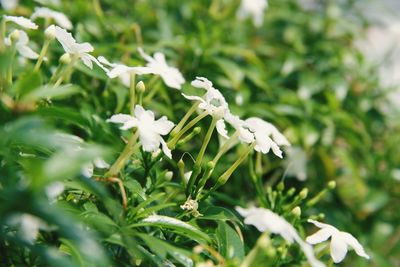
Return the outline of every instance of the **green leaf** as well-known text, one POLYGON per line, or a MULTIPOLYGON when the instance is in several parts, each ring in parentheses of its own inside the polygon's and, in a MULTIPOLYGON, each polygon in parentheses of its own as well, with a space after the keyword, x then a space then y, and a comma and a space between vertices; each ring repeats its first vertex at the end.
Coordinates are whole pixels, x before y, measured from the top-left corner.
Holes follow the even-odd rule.
POLYGON ((19 76, 20 77, 17 81, 13 86, 12 90, 16 97, 21 97, 31 92, 35 89, 41 86, 42 82, 42 78, 39 72, 33 71, 29 71, 31 72, 24 73, 19 76))
POLYGON ((227 259, 238 259, 240 263, 244 258, 244 246, 243 242, 240 238, 236 231, 231 228, 227 223, 223 222, 219 222, 218 227, 216 232, 217 240, 219 247, 219 253, 227 259))
POLYGON ((21 102, 32 102, 37 101, 43 99, 61 99, 80 92, 80 90, 78 86, 72 85, 65 85, 57 87, 50 86, 46 85, 38 88, 25 95, 21 98, 21 102))

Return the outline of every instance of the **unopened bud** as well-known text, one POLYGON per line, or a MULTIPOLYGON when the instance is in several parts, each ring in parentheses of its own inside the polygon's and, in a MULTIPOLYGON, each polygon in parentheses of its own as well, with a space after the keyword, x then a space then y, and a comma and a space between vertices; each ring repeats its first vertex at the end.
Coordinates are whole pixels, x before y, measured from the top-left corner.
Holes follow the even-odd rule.
POLYGON ((183 169, 185 166, 184 161, 181 159, 180 159, 177 164, 178 168, 182 169, 181 168, 183 169))
POLYGON ((200 133, 201 129, 202 128, 198 126, 194 128, 192 132, 194 132, 192 133, 196 135, 200 133))
POLYGON ((296 207, 292 209, 291 213, 297 217, 300 217, 301 215, 301 208, 298 206, 296 206, 296 207))
POLYGON ((45 31, 44 33, 45 33, 46 38, 51 39, 51 40, 55 38, 56 32, 55 26, 54 25, 50 25, 45 31))
POLYGON ((166 180, 170 181, 171 180, 173 176, 173 172, 171 171, 169 171, 165 173, 165 176, 164 176, 166 180))
POLYGON ((336 182, 334 181, 330 181, 328 184, 328 188, 330 189, 334 189, 336 186, 336 182))
POLYGON ((138 93, 142 93, 141 94, 145 92, 146 88, 144 83, 141 81, 139 81, 136 85, 136 89, 138 93))
POLYGON ((67 64, 66 65, 70 63, 71 61, 71 57, 69 53, 67 53, 63 54, 60 58, 60 62, 63 64, 67 64))
POLYGON ((295 193, 296 189, 293 187, 292 187, 287 191, 287 195, 290 196, 291 196, 295 193))
POLYGON ((281 182, 277 185, 277 190, 279 191, 283 191, 284 189, 284 184, 285 183, 281 182))
POLYGON ((302 200, 303 199, 307 198, 308 193, 308 189, 306 188, 305 188, 301 190, 299 194, 299 196, 302 200))
POLYGON ((11 33, 10 38, 12 42, 13 43, 19 42, 18 41, 20 38, 20 32, 19 30, 15 30, 11 33))
POLYGON ((209 162, 208 162, 206 166, 208 170, 209 169, 214 169, 215 165, 216 164, 212 161, 211 161, 209 162))

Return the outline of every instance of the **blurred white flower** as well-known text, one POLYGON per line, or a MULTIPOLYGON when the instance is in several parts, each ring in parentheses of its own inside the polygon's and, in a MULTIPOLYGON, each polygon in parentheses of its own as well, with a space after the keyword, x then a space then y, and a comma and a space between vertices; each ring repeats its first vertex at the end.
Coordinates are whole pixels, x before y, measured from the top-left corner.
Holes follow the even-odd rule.
POLYGON ((290 176, 294 176, 300 181, 305 181, 307 178, 307 155, 305 151, 300 147, 288 147, 285 151, 287 156, 286 157, 285 166, 286 164, 286 174, 290 176))
POLYGON ((18 5, 18 0, 0 0, 0 3, 4 10, 8 11, 11 10, 15 9, 18 5))
POLYGON ((50 201, 54 201, 56 198, 58 196, 63 192, 65 188, 62 182, 56 182, 52 183, 45 188, 45 192, 47 196, 50 201))
POLYGON ((131 74, 139 75, 148 74, 154 74, 155 70, 151 68, 138 66, 139 67, 130 67, 122 64, 109 62, 105 57, 101 56, 99 58, 98 56, 98 61, 103 65, 103 69, 106 73, 108 77, 112 79, 117 77, 120 79, 121 83, 127 87, 130 87, 131 78, 131 74), (105 65, 111 68, 112 69, 107 69, 104 65, 105 65))
POLYGON ((303 241, 299 235, 294 227, 282 217, 278 215, 267 209, 253 207, 246 209, 237 206, 236 208, 235 208, 240 215, 245 218, 243 223, 255 226, 260 232, 264 232, 268 231, 274 234, 279 234, 290 244, 297 242, 303 251, 307 258, 311 266, 316 267, 321 267, 326 265, 316 259, 314 255, 312 247, 303 241))
POLYGON ((38 18, 53 19, 55 23, 65 29, 70 30, 74 27, 73 26, 71 22, 66 15, 60 12, 55 11, 45 7, 36 7, 31 17, 32 20, 36 20, 38 18))
POLYGON ((93 68, 93 62, 100 66, 101 66, 100 62, 96 58, 89 54, 89 53, 94 51, 93 46, 87 42, 83 43, 77 43, 75 39, 73 38, 72 34, 68 32, 64 29, 58 26, 55 26, 55 36, 62 46, 66 53, 76 57, 80 58, 85 65, 91 69, 93 68))
POLYGON ((290 144, 284 135, 279 132, 275 126, 259 118, 253 117, 245 120, 247 126, 254 134, 256 143, 255 150, 264 154, 268 153, 271 148, 273 152, 278 157, 282 158, 282 152, 279 146, 290 146, 290 144))
POLYGON ((110 168, 110 165, 101 158, 97 158, 92 162, 94 163, 90 163, 83 167, 81 171, 82 175, 88 178, 90 178, 93 176, 94 168, 95 167, 99 169, 106 169, 110 168))
POLYGON ((196 80, 192 81, 191 85, 197 88, 206 89, 206 94, 202 97, 189 95, 182 93, 183 96, 188 99, 194 101, 200 101, 199 109, 206 111, 210 115, 217 119, 216 128, 219 134, 225 138, 229 138, 227 132, 225 124, 224 117, 229 111, 228 103, 226 101, 224 97, 219 90, 214 88, 212 82, 206 78, 202 77, 196 77, 196 80))
POLYGON ((330 249, 330 253, 332 258, 335 263, 341 262, 345 257, 347 253, 349 246, 353 248, 358 255, 367 259, 371 258, 367 255, 362 246, 355 237, 348 233, 340 231, 333 226, 310 219, 307 221, 322 229, 311 235, 306 238, 306 242, 311 244, 315 244, 320 243, 325 241, 329 238, 331 238, 330 249))
POLYGON ((145 53, 141 47, 138 50, 142 57, 148 62, 146 66, 153 69, 156 74, 160 75, 166 85, 172 88, 181 89, 182 85, 185 81, 184 77, 178 69, 174 67, 169 66, 166 61, 164 54, 160 52, 156 52, 153 57, 145 53))
POLYGON ((18 213, 20 214, 15 214, 10 216, 7 220, 9 224, 17 227, 17 233, 19 237, 23 239, 27 242, 32 244, 33 243, 34 243, 37 238, 39 231, 39 229, 44 229, 46 228, 46 224, 39 218, 30 214, 26 213, 18 213))
POLYGON ((15 42, 15 47, 18 52, 22 57, 30 59, 36 59, 40 56, 28 46, 29 40, 29 38, 27 34, 22 30, 14 30, 6 39, 5 37, 4 43, 6 46, 10 46, 14 44, 12 43, 15 42))
POLYGON ((266 0, 242 0, 239 8, 237 12, 237 17, 241 20, 251 17, 253 21, 254 26, 258 27, 262 26, 264 16, 264 12, 265 10, 268 6, 268 1, 266 0))
POLYGON ((166 116, 164 116, 157 120, 155 120, 155 116, 153 112, 149 110, 145 110, 142 106, 136 104, 134 112, 134 117, 126 114, 120 114, 114 115, 106 121, 114 123, 121 123, 124 125, 120 128, 124 130, 136 127, 139 133, 139 139, 143 147, 143 150, 149 152, 154 152, 158 150, 161 144, 164 154, 171 158, 172 158, 171 152, 166 143, 162 137, 162 135, 167 135, 171 131, 174 126, 174 123, 168 120, 166 116))
POLYGON ((21 16, 10 16, 4 15, 3 18, 5 22, 11 22, 15 23, 24 28, 29 29, 37 29, 38 27, 38 25, 31 21, 31 20, 21 16))

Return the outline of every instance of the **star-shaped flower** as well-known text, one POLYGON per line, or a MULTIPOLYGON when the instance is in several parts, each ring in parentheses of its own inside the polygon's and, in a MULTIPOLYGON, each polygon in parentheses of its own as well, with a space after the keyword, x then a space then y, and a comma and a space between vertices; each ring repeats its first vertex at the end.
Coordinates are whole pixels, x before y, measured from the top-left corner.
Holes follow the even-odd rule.
POLYGON ((309 244, 315 244, 323 242, 330 238, 331 238, 330 249, 330 253, 332 258, 335 263, 341 262, 345 257, 347 253, 349 246, 353 248, 358 255, 367 259, 370 259, 369 255, 367 255, 364 249, 357 239, 349 233, 341 231, 331 225, 323 223, 311 219, 307 221, 322 229, 311 235, 307 237, 306 240, 309 244))
POLYGON ((22 30, 15 30, 6 38, 5 38, 4 42, 6 46, 11 46, 13 42, 14 39, 12 37, 14 36, 16 39, 14 44, 16 49, 21 56, 30 59, 36 59, 40 56, 28 46, 29 40, 29 38, 27 34, 22 30))
POLYGON ((256 143, 255 150, 265 154, 271 149, 276 156, 282 158, 282 152, 279 146, 290 146, 290 144, 284 135, 279 132, 276 127, 269 123, 259 118, 253 117, 245 120, 247 126, 254 134, 256 143))
POLYGON ((85 65, 91 69, 93 68, 93 61, 100 66, 101 65, 96 58, 88 53, 95 51, 93 47, 89 42, 81 43, 77 43, 75 39, 73 38, 72 34, 68 32, 64 29, 58 26, 55 26, 55 36, 56 38, 64 48, 65 52, 73 56, 80 58, 85 65))
POLYGON ((142 145, 144 151, 151 152, 156 152, 161 146, 164 153, 166 155, 170 158, 172 157, 171 152, 166 143, 162 137, 163 135, 167 135, 172 129, 174 127, 174 123, 168 120, 166 116, 164 116, 157 120, 155 120, 155 116, 153 112, 149 110, 145 110, 142 106, 136 104, 134 112, 134 117, 126 114, 120 114, 114 115, 106 121, 114 123, 122 123, 123 125, 120 129, 125 130, 132 128, 137 128, 139 135, 139 139, 142 145))
POLYGON ((294 227, 282 217, 267 209, 263 208, 259 208, 253 207, 246 209, 240 207, 236 207, 236 211, 245 218, 243 223, 254 226, 261 232, 268 232, 281 235, 283 239, 284 239, 290 244, 297 242, 302 249, 308 260, 311 266, 316 267, 321 267, 326 265, 316 259, 313 252, 312 247, 303 241, 294 227))
POLYGON ((66 15, 60 12, 55 11, 45 7, 36 7, 34 12, 31 17, 32 20, 36 20, 38 18, 53 19, 55 23, 65 29, 70 30, 74 27, 73 26, 71 22, 66 15))
POLYGON ((142 57, 148 62, 146 66, 154 70, 155 74, 160 75, 166 85, 172 88, 178 89, 179 90, 186 81, 181 73, 177 68, 169 66, 166 61, 164 54, 160 52, 156 52, 153 57, 152 57, 144 52, 140 47, 138 50, 142 57))
POLYGON ((197 88, 204 89, 206 90, 206 94, 202 97, 193 95, 189 95, 182 93, 183 96, 188 99, 194 101, 200 101, 199 109, 206 111, 210 115, 218 119, 216 124, 216 128, 219 134, 225 138, 229 138, 227 132, 225 124, 224 117, 229 111, 228 104, 222 94, 219 90, 214 88, 212 82, 206 78, 202 77, 196 77, 196 80, 192 81, 191 85, 197 88))

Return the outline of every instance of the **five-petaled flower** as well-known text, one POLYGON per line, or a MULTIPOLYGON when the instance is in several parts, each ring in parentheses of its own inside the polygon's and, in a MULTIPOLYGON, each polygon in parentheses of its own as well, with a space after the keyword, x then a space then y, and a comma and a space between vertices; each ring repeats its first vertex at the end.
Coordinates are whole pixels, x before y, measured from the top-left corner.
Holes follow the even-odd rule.
POLYGON ((93 67, 93 61, 100 66, 101 65, 95 57, 88 53, 95 51, 93 47, 89 42, 81 43, 77 43, 75 39, 73 38, 72 34, 68 32, 64 29, 58 26, 55 26, 55 36, 62 46, 66 53, 70 54, 73 57, 80 58, 84 64, 88 67, 92 69, 93 67))
POLYGON ((28 46, 29 40, 29 38, 25 31, 19 30, 14 30, 6 39, 5 37, 4 44, 8 46, 15 45, 15 48, 21 56, 30 59, 36 59, 40 56, 28 46))
POLYGON ((149 110, 145 110, 142 106, 136 104, 134 112, 134 117, 126 114, 118 114, 114 115, 106 121, 114 123, 120 123, 124 124, 120 127, 123 131, 131 128, 137 128, 139 135, 139 139, 144 151, 150 152, 154 152, 158 151, 161 145, 164 154, 170 158, 172 157, 171 152, 166 143, 162 137, 163 135, 167 135, 172 129, 174 127, 174 123, 168 120, 166 116, 164 116, 157 120, 155 120, 155 116, 153 112, 149 110))
POLYGON ((269 232, 274 234, 278 234, 290 244, 297 242, 303 251, 307 258, 311 266, 316 267, 320 267, 325 266, 324 264, 315 258, 312 248, 310 245, 303 241, 294 227, 282 217, 267 209, 263 208, 259 208, 253 207, 246 209, 240 207, 236 207, 236 211, 244 218, 244 223, 246 224, 255 226, 260 232, 269 232))
POLYGON ((206 78, 202 77, 196 77, 196 80, 192 81, 191 85, 197 88, 204 89, 206 90, 206 94, 202 97, 193 95, 189 95, 182 93, 183 96, 188 99, 194 101, 199 101, 200 103, 198 107, 217 119, 216 128, 219 134, 225 138, 229 138, 227 134, 224 117, 229 111, 228 104, 224 97, 219 90, 214 88, 212 82, 206 78))
POLYGON ((283 134, 279 132, 275 126, 259 118, 253 117, 245 120, 247 127, 254 133, 256 145, 255 148, 256 151, 266 154, 271 149, 276 156, 282 158, 282 152, 279 146, 290 146, 290 144, 286 138, 283 134))
POLYGON ((153 57, 145 53, 141 47, 138 50, 142 57, 149 63, 145 65, 153 70, 155 74, 160 75, 166 85, 172 88, 181 89, 183 83, 185 83, 185 79, 181 73, 177 68, 169 66, 166 61, 164 54, 160 52, 156 52, 153 57))
POLYGON ((356 238, 349 233, 340 231, 336 228, 334 226, 309 219, 308 222, 312 223, 316 226, 320 228, 320 230, 310 236, 306 237, 306 242, 311 244, 315 244, 323 242, 330 238, 331 238, 330 249, 330 253, 332 258, 335 263, 341 262, 345 257, 347 253, 349 246, 353 248, 358 255, 367 259, 371 258, 366 253, 363 248, 356 238))

